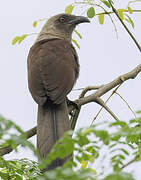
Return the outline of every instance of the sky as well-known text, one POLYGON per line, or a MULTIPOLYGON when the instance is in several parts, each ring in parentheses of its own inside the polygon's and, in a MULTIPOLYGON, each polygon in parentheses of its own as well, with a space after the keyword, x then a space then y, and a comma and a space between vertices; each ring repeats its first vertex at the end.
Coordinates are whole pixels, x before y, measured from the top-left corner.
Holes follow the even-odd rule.
MULTIPOLYGON (((33 33, 39 32, 45 21, 38 24, 36 28, 32 27, 33 22, 38 19, 51 17, 53 15, 64 12, 65 7, 71 3, 71 0, 66 1, 64 0, 59 1, 31 0, 26 0, 22 1, 16 0, 8 1, 10 0, 1 1, 0 10, 0 17, 1 21, 0 28, 0 45, 1 49, 0 62, 0 81, 1 85, 0 92, 0 112, 3 116, 12 120, 25 130, 29 129, 36 125, 37 105, 33 100, 28 90, 27 81, 27 58, 29 50, 36 38, 36 35, 29 36, 19 45, 11 45, 12 40, 15 36, 22 35, 26 33, 33 33)), ((80 49, 76 48, 79 56, 80 64, 80 75, 74 89, 76 89, 88 86, 100 85, 108 83, 118 76, 128 72, 138 65, 140 62, 140 53, 127 33, 118 21, 114 18, 118 33, 118 40, 114 28, 114 27, 109 18, 105 17, 104 25, 99 25, 97 16, 91 20, 91 24, 82 24, 77 29, 83 37, 81 40, 77 37, 76 37, 81 48, 80 49)), ((130 80, 124 83, 118 92, 128 101, 134 111, 141 109, 140 98, 141 100, 141 90, 140 81, 141 75, 139 74, 135 80, 130 80)), ((117 116, 122 120, 127 120, 133 118, 133 114, 121 99, 116 95, 109 101, 108 105, 117 116)), ((99 108, 101 107, 94 103, 93 104, 89 104, 83 107, 77 124, 77 128, 89 126, 99 108)), ((135 23, 134 31, 129 24, 130 29, 140 44, 141 44, 141 36, 140 13, 132 14, 132 18, 135 23)), ((13 152, 6 156, 6 158, 19 158, 26 157, 34 160, 35 159, 31 152, 22 148, 18 154, 13 152)), ((103 120, 111 119, 111 116, 104 110, 99 116, 96 121, 99 122, 103 120)), ((120 3, 116 0, 116 7, 120 8, 124 7, 125 8, 127 4, 127 0, 123 0, 120 3)), ((69 96, 73 100, 77 99, 80 91, 72 91, 69 96)), ((75 14, 84 15, 81 9, 75 10, 75 14)), ((141 9, 141 3, 137 3, 133 7, 137 9, 141 9)), ((32 137, 32 142, 36 144, 36 137, 32 137)), ((105 99, 110 94, 108 93, 102 98, 105 99)), ((134 166, 130 166, 129 171, 134 166)), ((139 172, 138 167, 137 169, 137 175, 139 172)))

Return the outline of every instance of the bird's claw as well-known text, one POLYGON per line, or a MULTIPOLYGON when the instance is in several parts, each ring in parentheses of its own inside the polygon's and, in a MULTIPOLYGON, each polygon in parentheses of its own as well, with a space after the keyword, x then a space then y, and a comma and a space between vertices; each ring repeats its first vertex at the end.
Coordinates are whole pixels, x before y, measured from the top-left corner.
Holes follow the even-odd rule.
POLYGON ((71 105, 75 107, 75 109, 79 110, 79 105, 78 107, 77 103, 72 101, 67 98, 67 104, 68 106, 71 105))

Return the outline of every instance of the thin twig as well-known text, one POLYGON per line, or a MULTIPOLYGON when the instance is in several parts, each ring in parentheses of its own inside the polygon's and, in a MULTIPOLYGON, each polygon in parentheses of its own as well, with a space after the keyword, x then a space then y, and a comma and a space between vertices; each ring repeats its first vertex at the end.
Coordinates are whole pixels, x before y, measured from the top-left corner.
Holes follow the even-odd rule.
POLYGON ((118 14, 117 10, 115 9, 110 0, 107 1, 109 2, 111 6, 113 11, 119 20, 126 30, 132 39, 135 43, 141 53, 141 47, 136 39, 133 35, 128 28, 124 23, 118 14))
POLYGON ((135 162, 136 162, 139 157, 139 155, 137 156, 124 165, 120 168, 121 170, 135 162))
POLYGON ((115 94, 117 94, 126 104, 131 111, 135 117, 135 120, 137 118, 136 114, 128 103, 118 92, 115 92, 115 94))
MULTIPOLYGON (((106 104, 117 90, 121 85, 121 84, 115 88, 105 102, 105 104, 106 104)), ((91 126, 92 126, 94 122, 102 110, 103 108, 102 106, 94 118, 91 124, 91 126)))
POLYGON ((98 97, 96 100, 96 102, 100 105, 106 110, 108 111, 106 112, 109 112, 112 117, 117 121, 119 121, 118 117, 114 114, 106 104, 102 99, 98 97))
MULTIPOLYGON (((115 12, 111 11, 107 11, 105 12, 97 13, 96 16, 103 14, 108 15, 109 14, 113 14, 115 12)), ((131 10, 136 13, 138 12, 141 13, 141 10, 131 10)), ((123 11, 126 12, 130 12, 127 10, 123 11)))
POLYGON ((72 91, 85 90, 87 89, 87 91, 92 90, 96 90, 102 87, 103 85, 99 86, 89 86, 85 88, 72 89, 74 90, 72 91))
POLYGON ((118 32, 116 26, 116 25, 110 14, 108 14, 109 18, 110 18, 115 30, 117 39, 118 39, 118 32))

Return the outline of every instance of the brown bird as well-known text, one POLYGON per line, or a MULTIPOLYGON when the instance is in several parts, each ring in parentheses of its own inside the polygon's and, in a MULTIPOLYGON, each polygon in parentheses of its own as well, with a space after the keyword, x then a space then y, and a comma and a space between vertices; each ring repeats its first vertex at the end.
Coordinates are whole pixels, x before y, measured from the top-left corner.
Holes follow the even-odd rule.
MULTIPOLYGON (((31 95, 38 105, 37 135, 37 147, 42 158, 44 159, 50 151, 55 142, 61 137, 62 137, 65 131, 70 130, 70 126, 67 107, 66 98, 67 94, 71 91, 78 77, 79 73, 79 66, 77 53, 71 43, 72 33, 75 28, 78 24, 86 22, 91 22, 85 17, 81 16, 77 16, 65 14, 60 14, 50 18, 43 27, 37 38, 34 45, 31 48, 28 57, 28 84, 31 95)), ((45 169, 50 169, 54 168, 63 164, 63 160, 57 159, 50 165, 45 169)))

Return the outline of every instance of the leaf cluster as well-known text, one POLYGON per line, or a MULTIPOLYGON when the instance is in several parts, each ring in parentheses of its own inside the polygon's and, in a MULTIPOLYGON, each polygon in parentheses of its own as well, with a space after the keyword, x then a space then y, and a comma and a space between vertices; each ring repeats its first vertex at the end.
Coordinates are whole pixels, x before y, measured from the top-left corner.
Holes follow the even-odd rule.
MULTIPOLYGON (((93 179, 98 180, 113 180, 118 179, 125 180, 129 179, 134 180, 133 176, 129 173, 125 173, 122 169, 126 162, 130 160, 130 157, 133 157, 134 161, 141 161, 141 122, 140 111, 138 111, 139 117, 131 120, 127 122, 121 121, 110 123, 107 122, 107 129, 100 128, 100 125, 96 124, 93 126, 86 128, 82 128, 74 133, 71 131, 66 132, 62 138, 56 143, 49 154, 46 159, 40 162, 39 164, 33 161, 27 159, 15 160, 6 160, 1 155, 0 162, 0 175, 1 179, 6 179, 10 178, 11 180, 16 179, 24 179, 24 178, 32 180, 37 179, 46 179, 55 180, 68 179, 72 180, 76 179, 81 180, 89 180, 93 179), (106 152, 103 151, 101 155, 102 147, 107 147, 108 151, 110 155, 110 164, 104 164, 107 166, 112 167, 111 173, 107 176, 104 171, 101 175, 94 167, 95 161, 99 158, 106 152), (66 157, 70 157, 69 159, 63 166, 47 172, 43 174, 40 173, 40 170, 57 158, 63 159, 66 157), (73 169, 76 168, 76 170, 73 169)), ((27 141, 23 132, 20 127, 16 125, 11 121, 6 119, 1 116, 0 121, 0 136, 2 141, 1 147, 4 147, 6 145, 10 145, 17 150, 18 143, 25 147, 29 147, 35 154, 35 150, 33 145, 27 141), (13 139, 13 131, 11 133, 11 129, 15 130, 14 133, 19 132, 23 134, 22 136, 15 135, 13 139), (9 135, 9 137, 5 137, 5 133, 9 135)))

